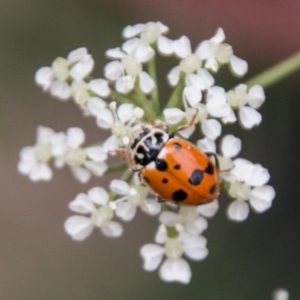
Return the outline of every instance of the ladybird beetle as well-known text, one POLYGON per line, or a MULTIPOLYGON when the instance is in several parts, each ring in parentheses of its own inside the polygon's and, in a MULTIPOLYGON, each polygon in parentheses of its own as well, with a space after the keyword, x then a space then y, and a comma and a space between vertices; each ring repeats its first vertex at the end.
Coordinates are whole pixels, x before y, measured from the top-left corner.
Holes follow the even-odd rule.
POLYGON ((220 188, 219 179, 219 165, 216 155, 212 153, 205 153, 189 142, 180 138, 175 137, 175 133, 191 126, 191 123, 181 127, 175 132, 169 134, 169 130, 168 125, 164 124, 159 125, 155 124, 147 124, 142 126, 141 129, 135 131, 127 149, 127 160, 132 171, 139 172, 139 176, 154 192, 157 196, 159 202, 163 202, 167 201, 179 205, 194 206, 208 203, 214 200, 218 197, 220 188), (210 158, 212 155, 215 159, 215 165, 210 158))

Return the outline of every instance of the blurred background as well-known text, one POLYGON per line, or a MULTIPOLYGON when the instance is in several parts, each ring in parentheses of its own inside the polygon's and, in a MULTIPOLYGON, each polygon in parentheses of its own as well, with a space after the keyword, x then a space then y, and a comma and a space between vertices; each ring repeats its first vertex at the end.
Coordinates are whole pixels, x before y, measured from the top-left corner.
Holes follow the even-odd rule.
MULTIPOLYGON (((264 122, 249 133, 236 128, 234 133, 243 139, 242 156, 269 169, 271 176, 270 184, 275 187, 277 194, 271 209, 262 215, 251 214, 246 222, 239 224, 228 221, 224 212, 229 200, 224 194, 220 199, 221 207, 216 217, 209 222, 209 229, 203 234, 208 240, 209 256, 202 262, 191 262, 193 275, 191 283, 186 286, 175 283, 166 284, 158 278, 157 272, 147 273, 142 270, 142 260, 139 255, 139 249, 143 244, 152 242, 158 221, 141 213, 130 223, 124 224, 125 232, 121 238, 113 240, 107 239, 95 230, 90 238, 81 243, 74 242, 64 233, 63 224, 66 218, 72 214, 66 206, 77 194, 97 185, 107 186, 108 179, 94 179, 85 185, 76 182, 68 170, 56 171, 52 182, 33 184, 25 177, 18 174, 16 168, 19 151, 23 146, 34 144, 37 124, 48 126, 57 131, 63 131, 72 126, 82 127, 86 131, 88 144, 104 139, 105 133, 97 128, 94 120, 84 118, 78 108, 70 102, 64 103, 56 101, 36 87, 33 80, 35 71, 43 65, 48 65, 58 56, 66 56, 71 50, 85 45, 96 60, 95 74, 101 78, 105 49, 121 45, 121 30, 128 24, 158 20, 169 26, 171 39, 187 34, 195 47, 200 41, 211 37, 220 25, 225 30, 227 42, 233 46, 236 55, 247 60, 250 67, 247 79, 282 60, 300 49, 300 2, 296 0, 281 1, 277 0, 246 1, 232 0, 150 0, 109 0, 26 0, 0 0, 0 145, 1 149, 0 162, 0 300, 59 299, 97 299, 109 300, 128 299, 192 299, 212 300, 270 299, 274 289, 283 287, 290 291, 291 299, 300 299, 300 241, 299 152, 300 76, 299 72, 266 90, 267 100, 261 110, 264 122)), ((232 79, 228 72, 224 71, 218 78, 218 84, 230 88, 239 82, 232 79)), ((163 72, 167 72, 171 65, 161 65, 163 72)))

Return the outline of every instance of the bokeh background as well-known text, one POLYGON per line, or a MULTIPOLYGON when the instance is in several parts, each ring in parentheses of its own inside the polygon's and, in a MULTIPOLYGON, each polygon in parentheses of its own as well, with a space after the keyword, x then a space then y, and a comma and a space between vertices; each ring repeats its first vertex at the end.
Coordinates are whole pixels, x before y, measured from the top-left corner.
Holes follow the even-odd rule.
MULTIPOLYGON (((63 232, 63 223, 71 213, 66 206, 78 192, 84 192, 96 185, 106 186, 109 179, 94 179, 86 185, 76 182, 67 170, 57 171, 52 182, 34 184, 16 172, 19 151, 23 146, 33 144, 37 125, 49 126, 58 131, 63 131, 72 126, 80 126, 86 131, 89 144, 103 139, 106 134, 97 129, 94 120, 83 118, 81 112, 71 102, 61 103, 51 98, 34 85, 33 77, 36 70, 41 66, 50 64, 56 56, 66 56, 69 51, 80 46, 86 46, 96 61, 95 75, 102 76, 102 68, 105 62, 104 51, 121 43, 121 29, 128 24, 160 20, 171 28, 170 38, 176 38, 184 34, 190 37, 195 47, 201 40, 211 37, 219 26, 224 28, 228 42, 233 45, 235 53, 249 62, 250 69, 247 79, 300 50, 300 2, 296 0, 281 1, 277 0, 246 1, 232 0, 143 0, 97 0, 0 0, 0 196, 0 300, 58 299, 97 299, 109 300, 128 299, 190 299, 215 300, 270 299, 273 290, 280 287, 288 288, 292 299, 300 299, 300 207, 299 188, 300 76, 299 72, 266 90, 267 100, 262 108, 263 122, 259 127, 247 133, 237 128, 234 132, 244 140, 241 156, 268 168, 272 176, 270 182, 275 188, 277 193, 272 209, 261 215, 252 214, 246 222, 240 224, 229 222, 224 213, 228 200, 225 194, 220 198, 221 208, 204 235, 208 238, 209 257, 202 262, 191 263, 193 275, 191 283, 186 286, 175 283, 168 284, 161 281, 156 273, 147 273, 142 270, 142 261, 139 255, 139 248, 144 244, 152 241, 157 224, 156 219, 140 214, 131 222, 125 225, 125 233, 121 238, 114 240, 107 239, 96 231, 83 243, 75 243, 63 232)), ((217 82, 229 88, 239 82, 232 79, 228 72, 223 71, 217 82)), ((172 65, 161 65, 165 73, 172 65)))

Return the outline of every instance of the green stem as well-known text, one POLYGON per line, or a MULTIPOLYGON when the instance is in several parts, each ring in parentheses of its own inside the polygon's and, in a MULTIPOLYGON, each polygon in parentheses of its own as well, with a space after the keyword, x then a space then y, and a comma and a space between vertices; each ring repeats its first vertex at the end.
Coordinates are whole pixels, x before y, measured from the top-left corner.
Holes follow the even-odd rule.
POLYGON ((295 72, 300 69, 300 51, 290 57, 258 75, 246 82, 249 88, 250 87, 254 85, 258 84, 266 88, 274 84, 295 72))
POLYGON ((116 164, 109 166, 105 173, 106 174, 110 174, 114 172, 125 171, 127 168, 128 170, 128 165, 125 163, 118 163, 120 164, 116 164))
POLYGON ((178 231, 173 227, 166 226, 167 232, 167 236, 170 238, 174 238, 178 237, 178 231))
POLYGON ((177 86, 173 92, 166 106, 168 108, 172 108, 174 107, 181 108, 183 103, 182 100, 182 95, 185 84, 185 76, 181 71, 180 75, 180 79, 179 82, 177 86))
POLYGON ((112 90, 111 91, 111 95, 113 99, 120 103, 129 103, 131 102, 130 99, 123 95, 119 94, 119 93, 112 90))
POLYGON ((156 115, 158 115, 161 113, 160 108, 159 96, 158 89, 157 77, 156 70, 156 63, 155 56, 153 56, 153 58, 149 61, 148 66, 148 71, 153 80, 154 80, 155 86, 152 91, 151 94, 152 101, 153 105, 153 109, 156 115))
POLYGON ((150 114, 151 116, 151 111, 147 97, 145 95, 141 90, 139 84, 139 78, 137 78, 135 84, 133 96, 134 102, 135 100, 136 105, 144 109, 145 115, 144 114, 144 119, 149 120, 150 114))

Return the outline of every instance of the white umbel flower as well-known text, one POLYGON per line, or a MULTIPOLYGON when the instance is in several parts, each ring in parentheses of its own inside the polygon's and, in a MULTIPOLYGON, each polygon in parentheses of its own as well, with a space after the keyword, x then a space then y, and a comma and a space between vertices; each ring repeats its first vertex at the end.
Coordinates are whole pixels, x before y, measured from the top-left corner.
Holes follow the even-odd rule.
POLYGON ((69 208, 73 211, 77 213, 86 214, 90 214, 89 217, 78 215, 72 216, 67 219, 64 225, 66 231, 74 240, 81 241, 87 238, 92 232, 94 227, 99 227, 103 234, 109 237, 118 237, 122 235, 123 229, 120 223, 112 221, 114 214, 113 210, 109 204, 108 199, 109 199, 108 194, 105 189, 100 187, 96 187, 89 190, 87 194, 81 194, 77 195, 75 199, 69 204, 69 208))
POLYGON ((116 215, 125 221, 129 221, 133 219, 137 211, 137 207, 142 205, 145 201, 148 194, 148 188, 141 185, 130 186, 127 182, 121 180, 113 179, 110 184, 110 189, 117 194, 123 196, 123 197, 116 200, 115 203, 117 203, 116 211, 116 215))
POLYGON ((153 57, 155 53, 151 46, 145 42, 141 39, 137 38, 133 38, 129 40, 122 44, 122 49, 118 48, 110 49, 106 51, 106 55, 110 58, 115 60, 107 64, 104 69, 105 77, 110 80, 116 82, 115 88, 119 93, 126 94, 133 89, 134 85, 135 79, 138 75, 141 90, 146 94, 151 92, 155 85, 153 80, 143 69, 142 64, 147 62, 153 57))
POLYGON ((56 58, 53 62, 51 67, 43 67, 38 70, 35 75, 35 82, 45 91, 49 90, 50 94, 60 100, 64 101, 69 99, 71 95, 71 88, 68 81, 77 80, 82 80, 92 72, 94 65, 94 61, 91 55, 88 53, 86 48, 82 47, 70 52, 66 59, 61 57, 56 58))

